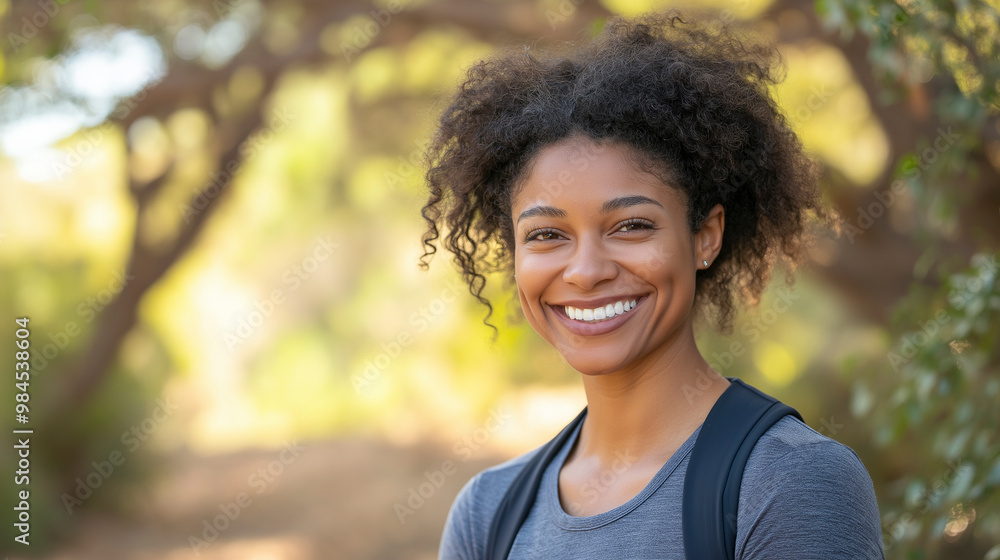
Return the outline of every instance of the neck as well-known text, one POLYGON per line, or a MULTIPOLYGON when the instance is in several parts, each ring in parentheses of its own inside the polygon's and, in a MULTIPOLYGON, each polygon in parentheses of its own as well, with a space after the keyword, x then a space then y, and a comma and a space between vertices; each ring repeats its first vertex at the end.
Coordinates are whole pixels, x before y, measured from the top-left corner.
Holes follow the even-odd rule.
POLYGON ((583 377, 588 404, 588 413, 577 444, 580 453, 610 461, 621 453, 652 457, 664 461, 704 420, 712 406, 729 384, 728 380, 711 368, 697 349, 692 329, 690 325, 675 339, 668 341, 660 351, 651 353, 641 362, 615 373, 583 377))

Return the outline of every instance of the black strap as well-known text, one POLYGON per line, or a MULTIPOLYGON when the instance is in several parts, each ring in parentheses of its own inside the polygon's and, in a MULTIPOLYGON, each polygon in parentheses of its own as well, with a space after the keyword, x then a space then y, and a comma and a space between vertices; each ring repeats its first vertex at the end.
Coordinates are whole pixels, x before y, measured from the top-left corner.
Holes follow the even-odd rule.
MULTIPOLYGON (((682 505, 682 526, 686 558, 699 560, 734 559, 736 516, 742 473, 753 446, 762 434, 782 417, 790 414, 802 420, 797 411, 735 378, 729 378, 731 384, 715 404, 703 424, 691 456, 686 474, 682 505)), ((543 446, 526 464, 510 486, 499 505, 493 518, 487 543, 485 560, 506 560, 520 527, 530 512, 545 469, 586 415, 585 409, 554 438, 543 446)))
POLYGON ((531 510, 544 470, 586 415, 586 406, 575 419, 571 422, 552 440, 546 444, 527 462, 522 470, 514 480, 500 503, 492 521, 486 552, 485 560, 506 560, 518 531, 531 510))
POLYGON ((797 411, 735 378, 730 378, 731 384, 714 405, 702 426, 690 458, 686 474, 682 504, 682 527, 686 558, 702 560, 733 560, 735 555, 736 523, 740 487, 745 466, 751 452, 758 439, 776 422, 788 414, 802 419, 797 411))

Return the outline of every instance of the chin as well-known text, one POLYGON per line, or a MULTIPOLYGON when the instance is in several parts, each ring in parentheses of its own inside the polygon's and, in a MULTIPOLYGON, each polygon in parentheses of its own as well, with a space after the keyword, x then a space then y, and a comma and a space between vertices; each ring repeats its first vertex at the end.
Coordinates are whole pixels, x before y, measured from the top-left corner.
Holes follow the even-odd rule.
POLYGON ((589 349, 584 348, 560 352, 568 364, 580 373, 587 376, 597 376, 611 374, 624 369, 630 362, 625 355, 612 355, 597 348, 589 349))

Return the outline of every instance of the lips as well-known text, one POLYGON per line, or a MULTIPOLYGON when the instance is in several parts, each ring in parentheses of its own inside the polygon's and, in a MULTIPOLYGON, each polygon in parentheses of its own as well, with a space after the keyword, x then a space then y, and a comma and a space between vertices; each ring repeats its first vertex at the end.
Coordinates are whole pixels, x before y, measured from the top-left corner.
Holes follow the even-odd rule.
POLYGON ((594 336, 614 331, 626 323, 633 315, 636 308, 641 307, 647 296, 614 297, 600 300, 566 302, 560 305, 550 305, 561 323, 572 333, 582 336, 594 336), (609 316, 608 311, 609 306, 615 314, 609 316))

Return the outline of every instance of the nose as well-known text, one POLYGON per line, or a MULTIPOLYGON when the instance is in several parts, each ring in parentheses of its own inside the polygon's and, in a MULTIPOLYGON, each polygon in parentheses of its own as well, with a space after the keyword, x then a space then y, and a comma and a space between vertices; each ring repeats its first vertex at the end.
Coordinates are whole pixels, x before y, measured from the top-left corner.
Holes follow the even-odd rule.
POLYGON ((614 261, 608 247, 600 241, 590 236, 582 236, 578 241, 563 271, 563 280, 588 292, 602 282, 608 280, 613 280, 619 272, 619 267, 614 261))

